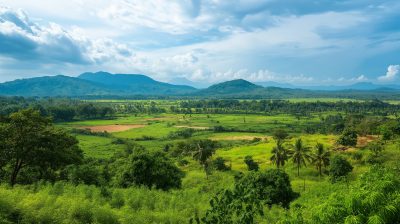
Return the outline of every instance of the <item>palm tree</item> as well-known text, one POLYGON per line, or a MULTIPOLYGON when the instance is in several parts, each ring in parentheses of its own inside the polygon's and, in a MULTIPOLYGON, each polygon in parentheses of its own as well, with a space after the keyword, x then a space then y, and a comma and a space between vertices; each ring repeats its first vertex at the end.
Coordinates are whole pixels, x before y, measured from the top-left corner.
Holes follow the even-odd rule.
POLYGON ((208 145, 206 141, 200 140, 195 146, 196 151, 194 152, 193 157, 196 161, 199 161, 200 165, 202 165, 206 173, 207 179, 208 181, 208 173, 206 169, 207 169, 208 162, 207 161, 211 156, 212 158, 212 154, 214 151, 214 149, 208 145))
POLYGON ((271 152, 273 154, 270 158, 272 164, 276 164, 277 166, 278 169, 279 167, 280 166, 284 166, 286 161, 288 160, 288 156, 290 155, 291 151, 285 148, 284 148, 282 140, 278 138, 276 141, 276 146, 274 147, 273 148, 271 152))
POLYGON ((331 154, 329 150, 326 150, 323 144, 319 143, 317 143, 311 155, 312 161, 312 163, 317 165, 319 172, 320 177, 321 175, 322 166, 323 167, 327 167, 329 164, 331 154))
POLYGON ((310 163, 309 158, 310 156, 307 154, 310 152, 309 147, 305 146, 301 138, 298 139, 296 139, 295 144, 292 145, 292 152, 290 157, 293 162, 297 164, 298 170, 298 178, 299 176, 299 169, 300 169, 302 165, 306 166, 306 161, 310 163))

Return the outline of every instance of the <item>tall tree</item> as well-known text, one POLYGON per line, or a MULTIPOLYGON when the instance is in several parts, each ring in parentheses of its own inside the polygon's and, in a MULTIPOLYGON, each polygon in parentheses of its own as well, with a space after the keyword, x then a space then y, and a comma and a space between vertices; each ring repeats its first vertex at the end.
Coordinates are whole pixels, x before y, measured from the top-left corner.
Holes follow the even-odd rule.
POLYGON ((357 142, 357 133, 354 128, 350 127, 348 127, 343 130, 342 134, 337 141, 337 144, 345 146, 356 146, 357 142))
POLYGON ((273 154, 270 158, 272 164, 276 164, 277 168, 279 168, 279 166, 284 166, 286 161, 287 161, 291 153, 291 151, 287 149, 283 146, 283 142, 282 140, 278 138, 276 141, 276 146, 274 147, 273 148, 271 152, 273 154))
POLYGON ((283 129, 279 128, 277 129, 276 129, 273 135, 275 139, 277 139, 284 140, 288 135, 286 131, 283 129))
POLYGON ((302 166, 306 166, 306 161, 309 162, 310 162, 310 156, 308 155, 310 152, 310 150, 308 146, 304 145, 302 139, 300 138, 295 140, 295 144, 292 145, 292 153, 290 157, 292 161, 292 162, 296 163, 298 170, 298 177, 299 175, 299 170, 301 167, 302 166))
POLYGON ((214 152, 213 146, 212 148, 211 144, 208 144, 208 141, 204 140, 200 140, 194 145, 195 149, 195 151, 193 154, 193 158, 201 164, 199 165, 202 165, 206 173, 207 179, 208 181, 208 173, 207 169, 208 165, 208 159, 212 157, 212 153, 214 152))
POLYGON ((326 167, 329 166, 330 157, 331 155, 330 151, 325 149, 324 145, 321 143, 317 143, 313 151, 310 156, 311 156, 313 165, 314 164, 317 165, 320 177, 321 175, 321 173, 322 167, 326 167))
POLYGON ((12 186, 16 184, 18 175, 23 168, 37 168, 41 172, 46 169, 56 170, 70 164, 79 163, 83 157, 83 152, 78 146, 78 141, 75 136, 71 136, 64 130, 52 127, 52 118, 43 118, 39 110, 34 112, 32 108, 25 110, 21 110, 6 117, 0 115, 1 122, 0 127, 0 171, 9 174, 10 178, 10 182, 12 186))

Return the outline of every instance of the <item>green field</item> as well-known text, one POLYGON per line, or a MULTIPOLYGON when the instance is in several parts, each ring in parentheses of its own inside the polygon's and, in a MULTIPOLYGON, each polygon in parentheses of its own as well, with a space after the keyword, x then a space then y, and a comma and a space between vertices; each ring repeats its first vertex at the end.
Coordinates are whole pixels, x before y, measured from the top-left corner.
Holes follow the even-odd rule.
MULTIPOLYGON (((277 142, 273 136, 277 129, 284 129, 289 134, 283 141, 284 146, 292 151, 295 140, 301 138, 306 146, 313 150, 317 143, 321 143, 335 155, 340 155, 351 163, 354 168, 341 182, 334 184, 329 182, 329 169, 324 167, 321 177, 315 163, 301 167, 299 177, 297 164, 289 160, 281 169, 288 174, 292 189, 301 195, 290 204, 290 208, 285 208, 278 204, 263 206, 264 216, 256 216, 255 223, 276 223, 290 217, 300 217, 296 212, 300 212, 309 224, 317 208, 324 205, 332 195, 346 195, 351 193, 350 187, 357 184, 361 176, 370 170, 372 164, 383 164, 394 169, 398 167, 400 143, 396 134, 384 142, 385 150, 374 155, 369 150, 368 145, 377 141, 378 136, 382 138, 384 131, 377 127, 398 124, 396 108, 391 107, 374 109, 370 104, 364 107, 359 103, 347 112, 348 107, 330 108, 326 105, 318 106, 311 110, 309 104, 302 102, 350 102, 363 103, 363 101, 327 98, 306 98, 302 99, 286 99, 298 107, 294 109, 289 107, 278 108, 279 101, 264 110, 249 105, 241 107, 203 107, 189 108, 182 106, 186 101, 146 100, 93 100, 88 102, 112 107, 116 113, 100 117, 76 117, 71 121, 56 121, 53 126, 65 129, 79 140, 79 147, 84 151, 83 172, 99 174, 108 169, 110 177, 108 184, 84 184, 84 180, 69 174, 68 178, 77 180, 78 184, 65 180, 53 183, 42 181, 33 185, 17 186, 12 189, 4 185, 0 185, 0 223, 2 223, 2 212, 7 210, 1 203, 14 208, 24 215, 24 223, 59 223, 59 219, 66 223, 188 223, 189 219, 196 215, 203 216, 210 207, 209 199, 216 196, 220 197, 225 190, 235 185, 235 175, 249 175, 248 167, 243 159, 249 155, 259 165, 259 172, 276 169, 276 165, 271 162, 272 151, 277 142), (114 185, 122 166, 129 163, 129 154, 141 147, 154 151, 163 150, 167 158, 184 172, 181 188, 165 191, 138 186, 121 188, 114 185), (218 157, 222 157, 226 166, 230 167, 230 171, 220 171, 213 168, 207 176, 203 165, 195 160, 191 154, 184 153, 179 147, 192 141, 198 144, 199 140, 212 140, 215 144, 215 150, 208 162, 215 161, 218 157), (368 137, 358 136, 359 144, 344 151, 334 151, 335 144, 346 125, 354 125, 357 132, 362 132, 364 128, 369 130, 368 137), (74 132, 75 128, 103 128, 110 131, 104 136, 96 132, 74 132), (117 131, 126 125, 143 125, 145 126, 122 131, 117 131), (163 108, 162 112, 151 112, 149 107, 163 108), (128 109, 135 106, 135 112, 128 109), (180 164, 183 160, 188 162, 184 165, 180 164), (341 130, 335 133, 336 127, 341 130)), ((295 221, 285 223, 299 223, 300 218, 295 221)), ((262 101, 247 101, 259 103, 262 101)), ((390 101, 395 104, 400 102, 390 101)))

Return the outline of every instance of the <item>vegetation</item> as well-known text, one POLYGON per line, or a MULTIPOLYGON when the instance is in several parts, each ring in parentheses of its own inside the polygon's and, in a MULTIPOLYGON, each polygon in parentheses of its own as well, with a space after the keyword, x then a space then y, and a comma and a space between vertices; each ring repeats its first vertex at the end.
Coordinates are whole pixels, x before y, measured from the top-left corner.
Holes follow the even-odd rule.
POLYGON ((253 156, 246 156, 244 160, 245 164, 246 163, 248 170, 249 171, 258 171, 259 167, 258 163, 253 160, 252 157, 253 156))
POLYGON ((306 161, 309 162, 310 162, 310 158, 309 153, 310 151, 308 146, 304 145, 302 139, 300 138, 295 141, 295 144, 292 145, 292 152, 290 156, 291 159, 293 163, 295 163, 297 166, 297 171, 298 171, 297 175, 299 178, 299 171, 302 166, 306 166, 306 161))
POLYGON ((331 154, 329 150, 326 150, 323 144, 321 143, 317 143, 313 151, 310 156, 311 156, 312 160, 312 164, 315 164, 318 168, 320 177, 321 175, 322 170, 323 166, 325 168, 329 166, 330 162, 330 158, 331 154))
POLYGON ((283 143, 281 139, 279 138, 277 138, 276 142, 276 146, 274 147, 273 148, 271 152, 273 154, 270 159, 272 163, 272 164, 276 164, 277 168, 279 168, 279 166, 284 166, 286 161, 288 160, 290 155, 292 151, 290 151, 283 146, 283 143))
POLYGON ((0 99, 3 117, 0 125, 1 143, 0 152, 0 218, 0 223, 189 223, 260 223, 397 223, 399 178, 400 123, 397 114, 400 105, 381 101, 319 100, 179 100, 175 99, 141 100, 80 100, 64 98, 39 98, 5 97, 0 99), (12 179, 15 166, 26 155, 22 152, 30 150, 13 183, 12 179), (346 150, 336 143, 340 141, 352 142, 346 150), (70 114, 68 119, 61 118, 64 112, 70 114), (54 110, 54 108, 69 108, 64 110, 54 110), (283 132, 284 137, 277 137, 283 132))
POLYGON ((330 161, 329 170, 330 181, 333 183, 343 180, 346 176, 346 175, 352 171, 353 171, 354 167, 351 165, 349 161, 348 161, 343 157, 339 155, 335 155, 330 161))

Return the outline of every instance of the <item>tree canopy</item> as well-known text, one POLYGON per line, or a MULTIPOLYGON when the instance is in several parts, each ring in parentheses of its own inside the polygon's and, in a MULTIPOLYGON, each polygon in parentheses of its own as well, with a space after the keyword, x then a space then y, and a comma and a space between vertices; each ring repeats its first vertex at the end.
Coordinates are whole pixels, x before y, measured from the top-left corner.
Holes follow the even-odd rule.
POLYGON ((116 186, 125 188, 133 186, 145 186, 149 188, 155 187, 157 189, 168 190, 181 188, 182 180, 184 173, 167 157, 166 157, 164 152, 160 151, 148 151, 144 149, 139 149, 129 156, 125 164, 120 169, 116 177, 116 186))
POLYGON ((1 140, 0 155, 0 170, 9 180, 12 185, 16 184, 18 175, 23 169, 36 167, 42 172, 49 169, 56 170, 70 164, 79 163, 83 157, 83 152, 78 146, 78 141, 75 136, 71 136, 64 130, 52 127, 52 119, 43 117, 39 111, 33 112, 32 108, 26 110, 22 110, 7 117, 1 116, 0 133, 1 140))

